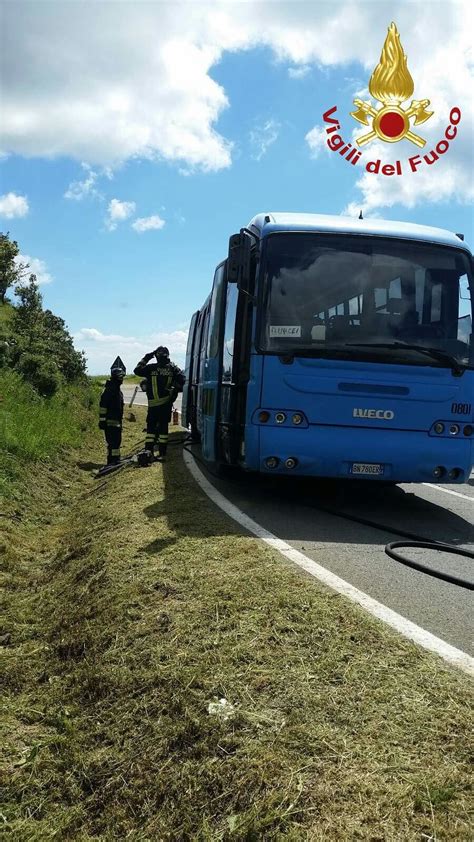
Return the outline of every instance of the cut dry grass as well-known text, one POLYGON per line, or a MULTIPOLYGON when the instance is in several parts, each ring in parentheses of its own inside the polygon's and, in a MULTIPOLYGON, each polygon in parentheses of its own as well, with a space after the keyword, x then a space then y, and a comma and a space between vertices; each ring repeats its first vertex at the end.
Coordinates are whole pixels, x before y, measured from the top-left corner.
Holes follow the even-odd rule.
MULTIPOLYGON (((7 566, 8 606, 5 652, 8 798, 3 810, 12 839, 250 840, 265 839, 314 840, 469 840, 469 680, 400 638, 334 593, 323 589, 255 540, 238 533, 237 527, 212 506, 188 475, 175 446, 168 464, 114 474, 98 491, 70 502, 89 481, 84 471, 73 490, 59 474, 56 491, 40 483, 37 515, 51 519, 40 540, 30 521, 8 526, 7 566), (223 698, 230 716, 209 714, 209 704, 223 698), (51 507, 65 493, 68 517, 51 507)), ((139 438, 141 423, 127 426, 129 441, 139 438)))

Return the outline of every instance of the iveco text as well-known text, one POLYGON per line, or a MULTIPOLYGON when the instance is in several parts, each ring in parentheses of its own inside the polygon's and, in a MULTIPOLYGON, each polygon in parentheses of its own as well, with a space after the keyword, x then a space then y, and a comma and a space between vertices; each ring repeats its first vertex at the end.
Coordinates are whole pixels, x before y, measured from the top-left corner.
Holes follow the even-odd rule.
POLYGON ((390 410, 363 409, 357 408, 353 408, 353 417, 372 418, 387 420, 391 420, 395 417, 395 413, 390 410))

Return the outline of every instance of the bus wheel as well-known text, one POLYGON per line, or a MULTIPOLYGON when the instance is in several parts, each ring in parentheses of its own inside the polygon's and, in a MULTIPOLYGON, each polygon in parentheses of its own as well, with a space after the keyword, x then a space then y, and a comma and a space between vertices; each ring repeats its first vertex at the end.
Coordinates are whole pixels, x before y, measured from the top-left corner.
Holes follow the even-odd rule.
POLYGON ((226 463, 220 462, 214 462, 212 469, 213 474, 220 479, 233 479, 236 475, 239 469, 234 465, 230 465, 226 463))

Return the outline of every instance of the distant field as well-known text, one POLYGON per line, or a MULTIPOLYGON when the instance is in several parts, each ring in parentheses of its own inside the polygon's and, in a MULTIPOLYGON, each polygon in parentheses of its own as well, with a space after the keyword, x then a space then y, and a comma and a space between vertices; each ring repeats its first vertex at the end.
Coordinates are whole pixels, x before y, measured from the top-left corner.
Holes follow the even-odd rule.
MULTIPOLYGON (((110 377, 110 373, 105 374, 97 375, 90 376, 90 379, 95 382, 100 382, 98 383, 105 382, 110 377)), ((142 378, 137 376, 133 374, 125 375, 124 382, 127 383, 139 383, 142 378)))

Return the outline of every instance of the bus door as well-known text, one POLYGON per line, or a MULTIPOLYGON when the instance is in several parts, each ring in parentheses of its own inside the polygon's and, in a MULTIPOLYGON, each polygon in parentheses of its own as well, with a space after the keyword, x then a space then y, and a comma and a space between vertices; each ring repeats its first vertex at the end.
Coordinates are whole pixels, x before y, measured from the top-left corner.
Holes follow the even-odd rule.
POLYGON ((247 390, 249 378, 250 350, 250 330, 251 308, 248 295, 239 291, 237 283, 227 283, 226 302, 222 344, 222 378, 220 400, 218 442, 218 460, 230 464, 237 464, 243 456, 242 446, 244 439, 247 390))
POLYGON ((221 375, 221 350, 224 308, 225 278, 225 262, 217 267, 215 274, 209 312, 209 316, 202 377, 202 391, 199 402, 202 413, 202 428, 201 433, 202 455, 205 460, 214 462, 217 456, 216 447, 217 414, 219 406, 219 402, 221 375))
POLYGON ((196 327, 199 311, 197 311, 192 317, 189 329, 186 353, 185 366, 185 384, 183 388, 182 405, 181 411, 182 415, 182 426, 187 427, 191 424, 192 408, 192 392, 193 370, 194 349, 196 336, 196 327))

